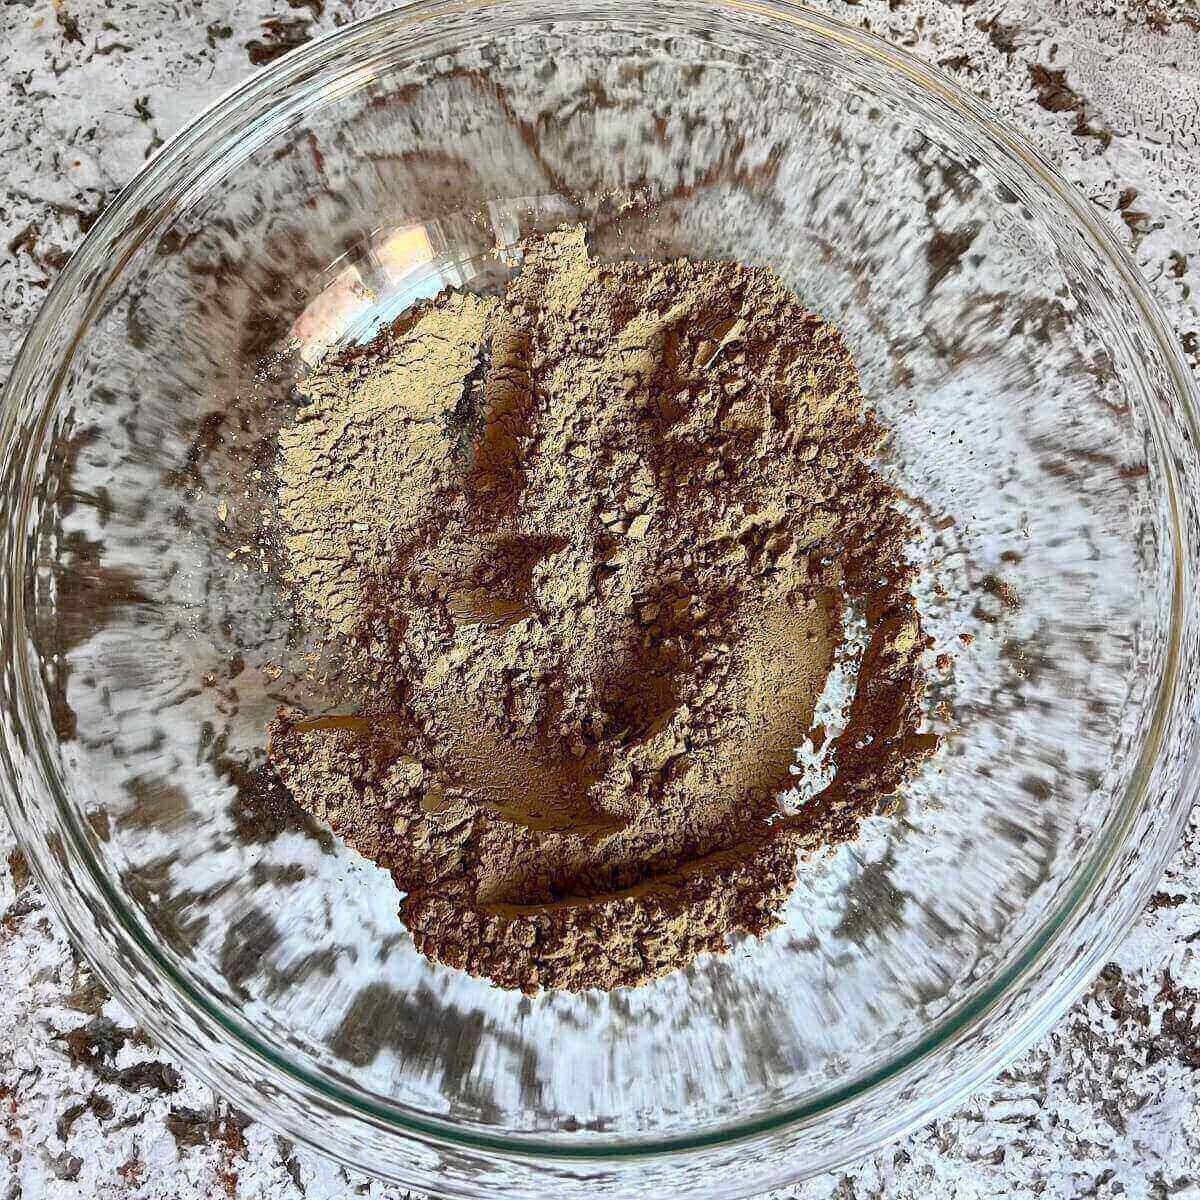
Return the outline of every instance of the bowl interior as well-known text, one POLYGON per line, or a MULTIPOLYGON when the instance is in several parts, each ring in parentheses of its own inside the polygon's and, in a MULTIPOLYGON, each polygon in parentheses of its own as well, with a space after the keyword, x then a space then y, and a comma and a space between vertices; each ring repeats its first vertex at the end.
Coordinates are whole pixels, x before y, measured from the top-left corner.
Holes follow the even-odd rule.
MULTIPOLYGON (((196 991, 221 1047, 252 1035, 268 1053, 386 1120, 413 1114, 451 1119, 454 1129, 605 1146, 737 1131, 747 1120, 816 1112, 867 1085, 986 1001, 1000 973, 1044 939, 1124 822, 1170 656, 1173 528, 1140 365, 1126 341, 1131 318, 1069 220, 1028 175, 979 153, 979 132, 898 70, 813 32, 778 35, 749 21, 653 20, 613 9, 609 15, 427 22, 301 78, 249 122, 231 99, 177 175, 170 203, 140 213, 119 257, 94 253, 69 357, 29 446, 30 578, 26 611, 47 762, 99 890, 196 991), (783 929, 637 991, 523 998, 425 961, 397 921, 391 881, 283 802, 264 767, 264 726, 281 703, 322 704, 294 671, 305 649, 278 600, 273 572, 248 553, 279 426, 291 420, 295 372, 330 346, 362 339, 413 301, 448 286, 495 287, 502 277, 493 247, 565 221, 584 220, 600 256, 725 258, 773 266, 808 305, 842 327, 890 439, 883 460, 925 528, 923 601, 930 630, 955 661, 937 672, 932 717, 948 734, 945 751, 892 818, 876 818, 861 841, 804 867, 783 929)), ((156 965, 148 987, 174 988, 156 965)))

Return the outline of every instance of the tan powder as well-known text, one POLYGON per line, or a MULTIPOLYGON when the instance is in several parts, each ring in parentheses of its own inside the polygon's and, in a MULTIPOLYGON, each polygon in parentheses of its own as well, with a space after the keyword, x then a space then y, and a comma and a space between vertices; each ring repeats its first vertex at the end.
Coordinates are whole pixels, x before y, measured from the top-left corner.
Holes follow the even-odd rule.
POLYGON ((794 883, 798 856, 850 838, 936 747, 921 727, 926 639, 911 592, 914 570, 903 554, 912 531, 869 458, 880 439, 840 335, 799 303, 772 272, 727 263, 594 261, 579 227, 532 239, 503 299, 448 292, 410 312, 369 345, 329 358, 305 384, 310 401, 280 438, 279 538, 298 616, 338 654, 349 717, 283 715, 270 727, 269 758, 296 800, 364 855, 392 872, 416 947, 431 958, 522 990, 632 986, 727 946, 728 934, 772 929, 794 883), (828 749, 835 781, 788 816, 780 808, 801 742, 824 740, 812 719, 853 607, 871 631, 844 728, 828 749))

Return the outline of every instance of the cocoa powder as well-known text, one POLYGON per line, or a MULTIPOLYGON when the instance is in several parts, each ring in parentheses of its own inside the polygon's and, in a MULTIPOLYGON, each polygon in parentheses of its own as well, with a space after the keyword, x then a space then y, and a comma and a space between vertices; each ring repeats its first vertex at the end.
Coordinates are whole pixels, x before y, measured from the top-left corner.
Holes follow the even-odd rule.
POLYGON ((530 239, 503 298, 449 292, 416 307, 367 345, 329 357, 305 383, 308 402, 280 439, 278 529, 284 573, 298 617, 339 661, 341 715, 284 713, 269 729, 269 759, 297 802, 393 876, 416 948, 432 959, 525 991, 635 985, 727 947, 729 934, 772 929, 795 882, 798 857, 855 837, 862 821, 895 794, 937 744, 922 728, 924 636, 905 550, 913 531, 871 459, 881 437, 840 334, 802 306, 771 271, 720 262, 602 262, 591 258, 580 227, 530 239), (814 711, 854 615, 869 631, 840 732, 813 729, 814 711), (797 805, 782 800, 797 783, 796 749, 806 742, 833 779, 797 805))

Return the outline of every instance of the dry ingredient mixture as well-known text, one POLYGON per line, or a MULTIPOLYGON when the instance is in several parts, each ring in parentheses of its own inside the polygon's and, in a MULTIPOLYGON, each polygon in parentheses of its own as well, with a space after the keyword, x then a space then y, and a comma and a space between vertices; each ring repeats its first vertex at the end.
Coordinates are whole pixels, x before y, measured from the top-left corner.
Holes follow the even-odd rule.
POLYGON ((296 801, 394 878, 416 947, 430 958, 520 990, 631 987, 726 946, 730 933, 770 931, 793 886, 799 856, 850 839, 937 746, 922 726, 924 636, 905 552, 913 531, 869 459, 881 439, 839 332, 805 309, 771 271, 721 262, 604 262, 591 258, 579 226, 527 240, 520 269, 501 298, 449 291, 413 309, 368 345, 331 356, 306 380, 307 403, 280 438, 277 535, 297 616, 337 660, 351 715, 282 714, 269 728, 269 759, 296 801), (853 697, 837 735, 813 726, 815 706, 854 619, 867 625, 853 697), (796 807, 782 808, 800 746, 824 752, 832 781, 796 807))

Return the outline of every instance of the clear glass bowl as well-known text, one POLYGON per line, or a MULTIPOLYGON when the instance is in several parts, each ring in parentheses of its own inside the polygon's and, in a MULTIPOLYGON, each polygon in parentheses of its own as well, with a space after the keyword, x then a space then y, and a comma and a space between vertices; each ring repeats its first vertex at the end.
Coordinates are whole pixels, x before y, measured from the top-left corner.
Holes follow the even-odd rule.
POLYGON ((458 1195, 748 1194, 848 1161, 946 1107, 1039 1035, 1066 1006, 1143 905, 1197 790, 1197 398, 1157 306, 1091 210, 1028 146, 937 72, 871 37, 788 4, 421 3, 304 46, 226 96, 160 152, 103 215, 49 297, 19 357, 4 400, 3 796, 16 830, 64 924, 110 986, 154 1035, 248 1113, 351 1164, 418 1188, 458 1195), (773 265, 807 302, 843 328, 891 439, 884 461, 929 530, 928 625, 957 655, 934 697, 955 733, 898 818, 875 820, 861 842, 804 868, 784 929, 638 991, 525 998, 426 962, 398 923, 390 880, 282 804, 263 767, 263 726, 283 700, 320 704, 285 670, 299 651, 270 574, 243 552, 279 427, 292 413, 293 343, 310 359, 446 285, 495 286, 502 274, 493 246, 563 219, 587 221, 599 254, 709 256, 773 265))

